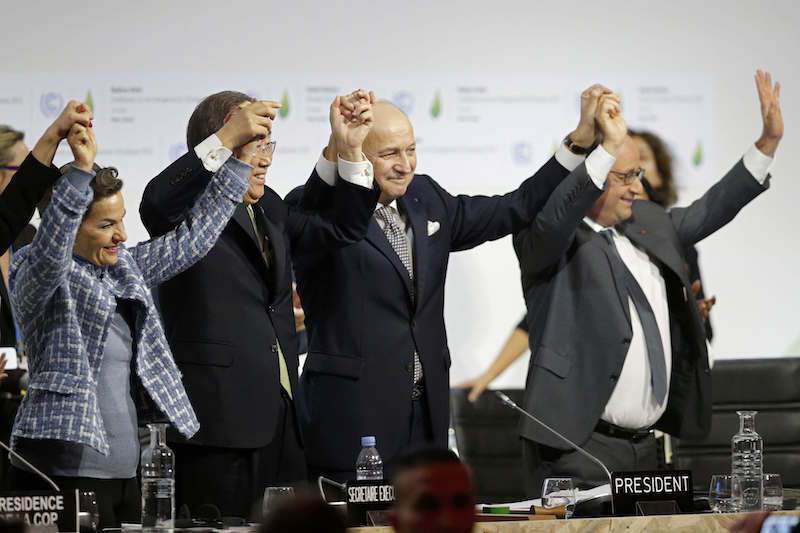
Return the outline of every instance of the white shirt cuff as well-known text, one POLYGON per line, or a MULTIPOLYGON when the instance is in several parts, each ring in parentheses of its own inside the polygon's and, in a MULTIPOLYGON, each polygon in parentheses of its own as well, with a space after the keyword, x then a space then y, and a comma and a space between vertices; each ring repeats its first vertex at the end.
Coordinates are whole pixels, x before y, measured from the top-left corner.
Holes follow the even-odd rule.
POLYGON ((604 190, 606 179, 616 160, 616 158, 610 154, 599 144, 586 159, 585 165, 587 172, 594 183, 599 189, 604 190))
POLYGON ((743 163, 745 167, 758 182, 763 185, 768 175, 773 162, 774 162, 774 158, 763 154, 755 145, 751 145, 747 152, 743 155, 743 163))
POLYGON ((324 150, 315 166, 317 174, 328 186, 335 186, 337 167, 336 163, 327 160, 324 156, 324 150))
POLYGON ((223 146, 216 134, 212 134, 194 148, 195 153, 201 161, 206 169, 211 172, 216 172, 232 155, 232 151, 223 146))
POLYGON ((556 150, 555 157, 559 164, 571 172, 587 159, 585 156, 576 154, 570 151, 562 141, 556 150))
POLYGON ((351 162, 338 157, 338 168, 339 176, 346 181, 370 189, 373 187, 373 167, 370 161, 364 155, 364 160, 359 162, 351 162))

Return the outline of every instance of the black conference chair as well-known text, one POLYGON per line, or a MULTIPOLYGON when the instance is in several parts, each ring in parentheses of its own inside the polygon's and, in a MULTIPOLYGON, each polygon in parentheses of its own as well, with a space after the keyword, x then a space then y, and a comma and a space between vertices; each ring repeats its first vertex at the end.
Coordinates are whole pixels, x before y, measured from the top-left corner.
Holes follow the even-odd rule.
POLYGON ((717 361, 712 371, 713 395, 712 423, 710 433, 702 440, 673 440, 673 463, 675 468, 692 470, 695 490, 707 492, 712 474, 729 473, 731 468, 731 437, 740 430, 737 410, 756 410, 755 428, 764 440, 764 472, 781 474, 785 488, 800 488, 800 357, 782 358, 737 359, 717 361))
MULTIPOLYGON (((469 390, 465 389, 452 389, 450 394, 452 423, 455 430, 457 446, 460 456, 472 469, 477 490, 477 501, 488 503, 501 503, 525 500, 522 467, 522 449, 517 430, 519 415, 501 403, 495 395, 487 391, 474 404, 468 401, 467 397, 469 390)), ((523 391, 519 389, 506 389, 502 391, 516 402, 521 404, 523 391)))

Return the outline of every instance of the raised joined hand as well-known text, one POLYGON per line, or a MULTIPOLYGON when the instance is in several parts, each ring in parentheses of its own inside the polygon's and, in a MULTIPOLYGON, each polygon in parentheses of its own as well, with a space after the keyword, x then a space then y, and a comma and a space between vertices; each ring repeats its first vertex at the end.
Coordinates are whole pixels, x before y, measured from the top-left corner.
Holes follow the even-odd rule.
POLYGON ((358 89, 349 95, 336 97, 330 108, 330 120, 332 133, 340 157, 349 161, 363 161, 363 143, 372 127, 373 121, 372 105, 374 100, 374 94, 358 89))
POLYGON ((229 113, 223 126, 216 132, 217 136, 225 147, 231 150, 241 147, 255 140, 268 138, 271 134, 273 120, 281 106, 279 102, 269 101, 258 101, 243 104, 229 113))
POLYGON ((73 165, 77 168, 91 173, 97 152, 96 139, 92 128, 86 127, 78 123, 72 125, 67 136, 67 140, 73 154, 74 160, 73 165))
POLYGON ((617 151, 624 141, 627 134, 627 127, 622 114, 620 97, 613 93, 600 95, 598 102, 595 117, 598 126, 603 135, 603 146, 611 155, 615 156, 617 151))

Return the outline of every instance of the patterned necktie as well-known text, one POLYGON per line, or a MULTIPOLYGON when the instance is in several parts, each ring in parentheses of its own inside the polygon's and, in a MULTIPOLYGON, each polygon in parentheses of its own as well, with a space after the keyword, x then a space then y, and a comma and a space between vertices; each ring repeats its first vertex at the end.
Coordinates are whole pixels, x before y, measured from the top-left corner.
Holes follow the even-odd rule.
MULTIPOLYGON (((413 267, 409 246, 408 239, 403 228, 399 225, 398 215, 392 207, 386 206, 382 206, 376 210, 376 217, 383 222, 383 230, 387 239, 405 267, 412 282, 411 287, 412 302, 415 297, 413 281, 414 280, 413 267)), ((413 380, 412 399, 419 399, 422 394, 422 390, 423 369, 418 354, 415 352, 413 356, 413 380)))
POLYGON ((399 224, 398 215, 394 209, 388 206, 382 206, 376 210, 376 215, 383 223, 383 230, 387 239, 395 251, 408 272, 410 279, 414 279, 412 262, 409 247, 408 240, 404 230, 399 224))
POLYGON ((612 230, 602 230, 601 234, 606 240, 614 258, 612 262, 616 278, 621 280, 627 291, 639 316, 643 331, 651 370, 651 380, 654 396, 659 404, 663 405, 667 392, 667 383, 666 366, 662 340, 654 312, 638 282, 622 260, 614 242, 612 230))

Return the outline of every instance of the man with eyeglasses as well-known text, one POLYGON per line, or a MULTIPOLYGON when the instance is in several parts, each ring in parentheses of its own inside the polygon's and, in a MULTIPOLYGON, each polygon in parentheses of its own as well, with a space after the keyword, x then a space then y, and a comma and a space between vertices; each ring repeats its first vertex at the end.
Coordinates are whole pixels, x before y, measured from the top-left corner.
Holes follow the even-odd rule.
POLYGON ((372 188, 372 168, 360 149, 372 122, 371 105, 364 106, 356 116, 345 120, 339 109, 340 98, 331 105, 331 131, 340 148, 333 172, 341 177, 333 187, 319 182, 317 189, 330 200, 330 208, 312 214, 286 205, 277 193, 266 185, 266 176, 273 159, 272 119, 280 105, 274 102, 259 102, 240 92, 226 91, 206 97, 194 110, 187 127, 187 145, 192 149, 147 184, 139 210, 145 226, 153 237, 162 234, 179 224, 196 197, 207 187, 211 175, 232 155, 253 165, 249 187, 232 218, 207 256, 190 268, 157 288, 166 336, 183 377, 184 385, 201 427, 192 439, 184 440, 177 435, 168 435, 176 455, 176 505, 186 505, 195 516, 204 505, 215 505, 223 515, 260 519, 260 502, 266 486, 289 485, 306 480, 306 462, 295 411, 297 391, 298 349, 292 300, 292 259, 314 264, 317 254, 360 241, 365 235, 379 191, 372 188), (252 141, 233 154, 230 127, 235 120, 248 122, 252 132, 252 141))
MULTIPOLYGON (((611 471, 652 470, 659 466, 653 427, 678 437, 700 438, 710 430, 711 381, 703 327, 694 299, 683 249, 722 228, 747 204, 768 187, 768 170, 783 133, 778 84, 773 86, 769 74, 757 72, 756 83, 762 111, 763 131, 761 137, 720 181, 690 206, 667 211, 655 203, 638 199, 642 193, 639 151, 627 132, 616 95, 603 96, 596 118, 605 140, 587 159, 585 167, 606 165, 609 170, 599 181, 595 172, 574 173, 558 187, 532 225, 514 237, 514 247, 521 265, 523 289, 528 310, 532 359, 526 383, 524 408, 601 459, 611 471)), ((572 477, 582 489, 608 482, 602 470, 536 424, 521 419, 526 492, 531 498, 540 495, 543 480, 548 477, 572 477)))

